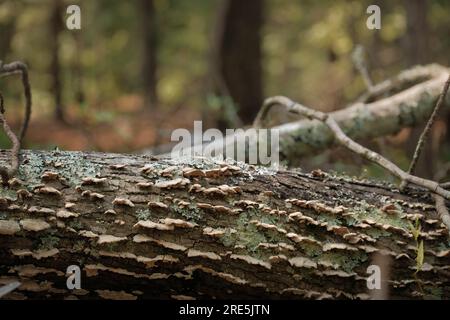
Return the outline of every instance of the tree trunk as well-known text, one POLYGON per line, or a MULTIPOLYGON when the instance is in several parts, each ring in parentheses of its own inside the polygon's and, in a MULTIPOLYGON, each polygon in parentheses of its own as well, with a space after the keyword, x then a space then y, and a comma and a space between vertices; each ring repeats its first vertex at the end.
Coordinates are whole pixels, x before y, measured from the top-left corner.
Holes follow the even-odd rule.
POLYGON ((59 35, 63 28, 63 23, 61 15, 64 11, 62 5, 61 0, 54 0, 52 10, 50 22, 51 50, 51 62, 50 69, 52 77, 52 88, 55 106, 55 111, 54 115, 56 120, 60 121, 64 121, 64 113, 62 101, 62 93, 61 72, 61 68, 59 56, 59 35))
POLYGON ((147 108, 156 109, 158 103, 157 84, 157 29, 155 9, 153 0, 139 0, 142 19, 142 25, 141 32, 143 39, 143 57, 142 74, 144 94, 144 103, 147 108))
POLYGON ((3 21, 0 21, 0 39, 2 39, 2 41, 0 41, 0 56, 2 60, 6 59, 6 58, 9 53, 11 49, 11 43, 13 36, 15 32, 16 26, 15 11, 12 17, 3 18, 3 21))
MULTIPOLYGON (((406 12, 407 24, 407 28, 405 36, 405 47, 404 52, 409 66, 428 63, 430 55, 429 36, 429 29, 427 17, 428 11, 428 0, 405 0, 404 4, 406 12)), ((436 156, 431 147, 432 143, 429 143, 424 146, 423 155, 419 160, 416 167, 416 174, 428 178, 433 178, 433 168, 436 167, 435 162, 436 156)), ((406 145, 407 155, 412 157, 418 140, 423 130, 423 126, 417 126, 411 130, 409 139, 406 145)))
POLYGON ((406 13, 407 23, 405 50, 408 61, 410 65, 429 63, 430 50, 429 43, 429 29, 427 17, 428 11, 428 0, 405 0, 404 3, 406 13))
MULTIPOLYGON (((6 297, 12 299, 38 298, 123 299, 150 298, 200 299, 205 298, 370 298, 366 279, 373 252, 390 259, 389 298, 450 297, 450 248, 447 231, 437 219, 432 200, 428 194, 415 190, 403 195, 394 186, 333 176, 318 171, 308 174, 292 171, 271 172, 267 169, 236 163, 232 165, 205 160, 172 161, 137 155, 49 151, 22 151, 19 176, 1 189, 0 238, 0 286, 18 280, 23 284, 6 297), (65 273, 69 265, 77 265, 82 269, 81 289, 67 290, 65 273), (422 240, 424 244, 424 264, 418 264, 415 260, 422 240), (420 224, 417 242, 409 224, 420 224)), ((9 164, 9 152, 1 151, 0 164, 9 164)))
POLYGON ((80 32, 75 32, 74 37, 75 38, 77 54, 75 56, 74 77, 75 75, 75 101, 80 105, 85 104, 85 94, 83 84, 83 62, 81 58, 84 49, 84 45, 83 34, 80 32))
POLYGON ((215 83, 221 95, 229 95, 237 106, 237 114, 244 124, 248 124, 252 122, 258 111, 263 99, 262 70, 261 30, 263 23, 264 0, 252 1, 225 0, 220 10, 219 18, 217 20, 217 37, 214 53, 214 61, 215 83))

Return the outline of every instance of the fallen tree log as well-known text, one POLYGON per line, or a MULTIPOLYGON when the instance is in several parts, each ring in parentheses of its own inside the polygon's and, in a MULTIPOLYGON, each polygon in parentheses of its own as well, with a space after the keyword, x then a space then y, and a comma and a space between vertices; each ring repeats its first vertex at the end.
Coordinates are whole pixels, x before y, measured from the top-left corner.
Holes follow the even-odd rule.
MULTIPOLYGON (((97 299, 172 298, 176 299, 241 298, 290 298, 367 299, 372 295, 367 286, 367 267, 372 264, 372 254, 377 253, 391 260, 388 284, 390 298, 450 298, 450 246, 448 232, 437 218, 433 200, 428 193, 415 188, 402 194, 392 185, 332 176, 317 170, 309 174, 293 171, 273 171, 240 163, 215 162, 207 159, 175 160, 157 159, 151 156, 53 151, 22 151, 18 175, 2 187, 0 194, 0 286, 19 280, 22 285, 4 298, 13 299, 62 298, 97 299), (69 290, 66 285, 66 270, 71 265, 79 266, 82 272, 81 289, 69 290)), ((1 151, 0 163, 9 164, 9 152, 1 151)))

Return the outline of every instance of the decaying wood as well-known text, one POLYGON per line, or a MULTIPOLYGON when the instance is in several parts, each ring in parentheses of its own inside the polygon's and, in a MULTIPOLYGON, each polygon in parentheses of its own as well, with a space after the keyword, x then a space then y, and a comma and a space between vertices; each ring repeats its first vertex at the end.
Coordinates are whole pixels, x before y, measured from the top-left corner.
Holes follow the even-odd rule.
MULTIPOLYGON (((19 280, 23 284, 6 297, 12 299, 52 298, 107 299, 170 298, 291 298, 368 299, 371 295, 366 285, 367 268, 372 262, 371 254, 376 253, 391 257, 389 287, 390 298, 450 298, 450 245, 446 228, 438 219, 433 198, 426 192, 414 188, 402 194, 394 186, 331 176, 318 170, 308 174, 294 171, 272 171, 239 163, 214 162, 206 159, 186 160, 160 160, 147 156, 93 153, 22 151, 18 176, 0 191, 0 286, 19 280), (81 290, 67 290, 65 273, 68 265, 79 265, 82 271, 81 290), (424 262, 416 262, 419 249, 417 243, 424 241, 424 262)), ((8 163, 10 153, 0 152, 0 163, 8 163)))

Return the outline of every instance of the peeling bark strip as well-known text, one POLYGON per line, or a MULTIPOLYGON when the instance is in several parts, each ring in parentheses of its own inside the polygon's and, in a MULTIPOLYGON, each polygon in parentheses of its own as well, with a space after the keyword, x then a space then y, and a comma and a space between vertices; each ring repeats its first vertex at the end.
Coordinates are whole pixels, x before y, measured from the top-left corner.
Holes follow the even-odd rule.
MULTIPOLYGON (((214 162, 210 160, 173 161, 156 159, 148 156, 93 153, 23 151, 17 178, 0 191, 0 287, 19 280, 23 284, 5 298, 11 299, 60 298, 75 299, 128 299, 188 297, 194 299, 217 298, 258 298, 369 299, 366 279, 372 253, 392 256, 389 290, 392 298, 450 298, 450 247, 445 226, 440 223, 431 196, 417 189, 401 195, 393 186, 331 176, 322 172, 307 174, 291 171, 274 173, 262 168, 239 163, 214 162), (67 290, 65 273, 69 265, 79 265, 82 271, 81 289, 67 290), (418 244, 424 242, 424 261, 419 264, 421 254, 418 244)), ((8 162, 9 152, 1 151, 0 164, 8 162)))

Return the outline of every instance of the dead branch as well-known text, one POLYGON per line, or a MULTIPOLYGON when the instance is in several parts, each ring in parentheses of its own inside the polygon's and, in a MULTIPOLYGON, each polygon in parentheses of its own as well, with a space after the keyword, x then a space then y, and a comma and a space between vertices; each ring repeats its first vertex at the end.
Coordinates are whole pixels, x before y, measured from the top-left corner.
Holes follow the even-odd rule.
POLYGON ((415 169, 417 162, 419 158, 425 142, 438 113, 442 106, 450 84, 450 74, 440 95, 438 100, 428 121, 420 137, 414 153, 413 158, 410 164, 408 171, 409 174, 414 174, 415 169))
POLYGON ((31 90, 29 81, 28 70, 27 66, 23 62, 17 61, 7 64, 3 64, 0 60, 0 77, 6 76, 14 74, 21 74, 22 83, 24 91, 25 99, 25 110, 24 121, 23 121, 19 137, 20 144, 22 142, 27 130, 31 114, 32 100, 31 90))
POLYGON ((450 236, 450 215, 446 206, 445 200, 442 196, 438 195, 434 195, 436 210, 442 222, 444 223, 448 230, 450 236))
POLYGON ((0 92, 0 122, 2 125, 5 132, 12 143, 11 158, 11 165, 9 169, 5 166, 0 166, 0 175, 2 178, 3 184, 6 185, 8 184, 8 180, 13 176, 14 176, 18 169, 19 165, 19 161, 20 141, 8 125, 4 116, 5 109, 4 108, 4 101, 3 96, 0 92))
POLYGON ((450 192, 440 187, 437 182, 417 177, 406 172, 390 161, 377 153, 362 146, 351 139, 344 133, 332 115, 311 109, 295 102, 286 97, 280 96, 275 96, 277 97, 268 98, 264 103, 263 109, 268 110, 274 105, 277 104, 285 105, 289 111, 300 114, 310 119, 318 120, 326 124, 333 134, 337 141, 348 149, 379 165, 399 178, 406 181, 425 188, 431 192, 442 196, 447 199, 450 199, 450 192))
POLYGON ((437 65, 433 65, 421 66, 417 66, 399 73, 398 75, 389 79, 383 81, 375 85, 369 90, 360 96, 356 101, 357 102, 367 103, 371 101, 374 101, 391 96, 417 84, 419 84, 430 80, 434 78, 438 75, 437 65))
POLYGON ((11 164, 10 168, 2 166, 0 168, 0 174, 3 180, 3 184, 7 184, 9 179, 15 175, 19 167, 19 154, 22 142, 27 130, 31 113, 32 99, 27 66, 22 62, 18 61, 7 64, 3 64, 0 60, 0 77, 20 73, 21 75, 25 98, 25 113, 24 118, 18 139, 7 123, 3 113, 5 113, 3 96, 0 93, 0 121, 7 135, 12 142, 11 159, 11 164))
MULTIPOLYGON (((358 102, 337 111, 330 113, 342 129, 351 139, 371 139, 397 133, 403 128, 415 126, 427 120, 436 102, 448 75, 448 69, 437 65, 415 67, 401 72, 398 76, 376 85, 373 90, 374 94, 364 99, 371 102, 358 102)), ((303 157, 319 150, 328 148, 332 145, 334 140, 333 135, 322 121, 306 119, 296 121, 273 127, 279 131, 281 144, 280 149, 280 156, 292 164, 300 162, 303 157)), ((264 126, 266 117, 270 116, 267 109, 263 105, 253 124, 256 128, 264 126)))
MULTIPOLYGON (((392 78, 374 86, 374 94, 363 100, 379 99, 369 103, 358 102, 330 114, 351 139, 371 139, 397 133, 403 128, 415 126, 427 120, 431 112, 442 88, 448 76, 448 69, 439 65, 433 64, 425 66, 418 66, 404 71, 392 78)), ((280 160, 286 160, 291 165, 298 164, 303 157, 323 149, 329 148, 334 143, 334 136, 327 126, 321 121, 306 119, 295 121, 271 127, 279 132, 280 142, 280 160)), ((225 157, 227 148, 234 148, 236 135, 231 135, 223 139, 219 139, 206 145, 208 149, 222 151, 225 157)), ((269 110, 263 105, 254 121, 253 127, 256 129, 264 127, 269 110)), ((170 153, 160 155, 168 157, 170 153)), ((186 150, 187 155, 193 150, 186 150)), ((194 150, 199 146, 192 146, 194 150)))
POLYGON ((367 63, 365 59, 365 51, 363 46, 361 45, 357 45, 354 50, 352 54, 352 59, 355 66, 358 71, 361 75, 369 93, 372 91, 374 86, 368 70, 367 63))
MULTIPOLYGON (((408 171, 409 174, 413 174, 417 163, 432 126, 436 118, 438 113, 442 106, 449 88, 450 82, 450 75, 445 84, 437 102, 429 119, 420 137, 418 142, 411 162, 408 171)), ((435 201, 436 209, 441 220, 446 226, 449 231, 450 236, 450 216, 445 203, 445 199, 440 195, 435 194, 434 197, 435 201)), ((403 180, 400 186, 400 190, 402 190, 406 187, 407 183, 403 180)), ((440 186, 445 189, 442 185, 440 186)))

